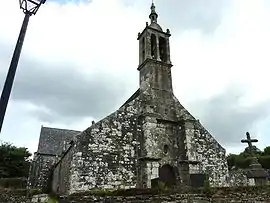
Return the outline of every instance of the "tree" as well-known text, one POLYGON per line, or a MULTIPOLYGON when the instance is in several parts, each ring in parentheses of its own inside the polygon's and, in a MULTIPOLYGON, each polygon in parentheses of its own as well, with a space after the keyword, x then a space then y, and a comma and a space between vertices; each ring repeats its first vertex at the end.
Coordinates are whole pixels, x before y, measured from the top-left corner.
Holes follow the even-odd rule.
POLYGON ((266 155, 270 155, 270 146, 269 146, 265 148, 263 154, 266 155))
POLYGON ((262 167, 266 169, 270 169, 270 155, 266 155, 259 157, 259 162, 261 163, 262 167))
MULTIPOLYGON (((244 151, 239 154, 246 158, 251 156, 250 155, 249 147, 246 147, 244 151)), ((252 146, 252 149, 256 156, 257 155, 261 155, 264 153, 262 151, 255 146, 252 146)))
MULTIPOLYGON (((252 158, 251 156, 248 148, 245 148, 245 150, 239 154, 229 154, 227 157, 227 161, 229 169, 230 170, 233 168, 239 169, 238 168, 244 169, 248 168, 251 162, 252 158)), ((270 146, 265 148, 263 151, 262 151, 255 146, 253 146, 253 151, 258 158, 259 161, 263 168, 268 169, 270 169, 270 146)))
POLYGON ((236 159, 238 155, 234 154, 229 154, 227 157, 227 161, 229 169, 230 170, 234 167, 236 166, 236 159))
POLYGON ((27 148, 14 146, 8 143, 1 143, 0 146, 0 178, 4 178, 23 177, 28 177, 29 170, 30 164, 30 159, 31 154, 28 150, 27 148))

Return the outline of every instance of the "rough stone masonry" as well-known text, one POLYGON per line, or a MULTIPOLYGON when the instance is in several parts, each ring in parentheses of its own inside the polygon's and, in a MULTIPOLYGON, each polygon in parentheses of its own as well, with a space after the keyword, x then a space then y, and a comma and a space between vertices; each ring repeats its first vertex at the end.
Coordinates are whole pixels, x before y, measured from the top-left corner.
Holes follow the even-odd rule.
MULTIPOLYGON (((68 194, 95 189, 153 188, 162 183, 168 186, 191 186, 200 187, 208 177, 211 186, 226 186, 228 181, 228 169, 225 154, 225 150, 201 124, 182 106, 174 95, 172 85, 170 50, 169 40, 171 35, 168 28, 165 32, 157 22, 158 16, 152 3, 150 17, 151 23, 146 25, 142 32, 138 34, 139 50, 139 64, 138 68, 140 85, 139 89, 115 112, 91 126, 82 132, 72 131, 66 131, 66 139, 64 135, 58 145, 62 153, 55 153, 44 161, 42 166, 35 161, 33 165, 40 169, 31 169, 30 180, 32 185, 42 187, 48 179, 49 169, 53 164, 53 178, 52 183, 54 191, 61 194, 68 194)), ((35 160, 42 160, 43 154, 36 154, 35 160)), ((41 143, 48 142, 41 139, 41 143)), ((45 155, 51 154, 43 151, 45 155)), ((49 139, 54 139, 52 135, 49 139)))

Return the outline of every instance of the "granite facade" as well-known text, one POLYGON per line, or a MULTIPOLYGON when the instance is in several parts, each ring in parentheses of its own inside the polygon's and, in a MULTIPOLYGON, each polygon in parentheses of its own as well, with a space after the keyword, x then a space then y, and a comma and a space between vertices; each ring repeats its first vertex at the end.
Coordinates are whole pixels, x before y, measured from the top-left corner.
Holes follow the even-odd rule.
MULTIPOLYGON (((180 186, 190 185, 190 174, 209 174, 210 186, 227 186, 228 170, 226 159, 225 151, 213 137, 203 127, 178 101, 173 95, 172 91, 162 91, 150 89, 147 92, 142 86, 130 100, 117 111, 89 128, 85 131, 76 137, 75 141, 71 166, 70 193, 100 188, 109 189, 125 189, 138 187, 141 188, 150 188, 154 186, 154 181, 162 178, 161 170, 163 169, 169 173, 164 175, 163 179, 170 179, 171 183, 180 186), (152 94, 148 94, 150 90, 152 94)), ((147 87, 152 86, 149 83, 147 87)))
POLYGON ((170 49, 169 39, 171 35, 168 29, 165 33, 158 24, 154 5, 152 5, 150 14, 151 24, 146 26, 142 33, 139 33, 138 38, 140 49, 138 70, 140 75, 139 77, 140 87, 118 110, 91 126, 81 133, 68 131, 57 139, 57 133, 47 133, 46 136, 41 136, 39 147, 39 152, 56 155, 54 162, 55 166, 52 184, 54 191, 63 194, 68 194, 96 189, 116 189, 147 188, 157 187, 161 182, 170 187, 184 187, 201 182, 196 186, 202 186, 206 180, 203 175, 208 175, 210 185, 219 187, 228 185, 228 170, 225 151, 209 132, 184 108, 173 94, 171 70, 170 49), (66 140, 73 142, 69 145, 65 145, 66 140))
POLYGON ((71 163, 70 193, 87 190, 95 188, 103 188, 107 189, 112 188, 131 188, 136 187, 137 167, 137 156, 139 144, 137 141, 137 131, 140 131, 140 126, 136 124, 138 121, 136 105, 137 99, 124 106, 114 113, 97 123, 96 123, 76 137, 74 146, 73 155, 71 163))
POLYGON ((209 174, 209 182, 212 187, 220 187, 227 186, 228 182, 229 174, 228 167, 226 159, 226 151, 214 138, 201 124, 198 120, 197 121, 189 122, 186 132, 186 145, 188 149, 187 152, 189 160, 193 160, 199 163, 196 165, 189 165, 191 174, 196 171, 203 171, 203 173, 209 174))

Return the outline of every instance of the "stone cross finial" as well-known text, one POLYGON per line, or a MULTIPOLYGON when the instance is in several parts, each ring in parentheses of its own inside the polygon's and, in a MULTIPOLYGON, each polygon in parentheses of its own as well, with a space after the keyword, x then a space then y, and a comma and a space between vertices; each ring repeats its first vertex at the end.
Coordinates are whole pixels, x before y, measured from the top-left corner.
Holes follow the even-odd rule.
POLYGON ((255 155, 254 154, 252 143, 258 142, 258 140, 256 139, 251 139, 249 132, 246 132, 247 139, 244 139, 240 141, 243 143, 248 143, 248 145, 249 151, 251 155, 255 155))
POLYGON ((151 8, 151 12, 149 16, 150 20, 151 18, 151 23, 155 22, 156 24, 157 22, 158 14, 156 13, 154 1, 152 1, 151 8))

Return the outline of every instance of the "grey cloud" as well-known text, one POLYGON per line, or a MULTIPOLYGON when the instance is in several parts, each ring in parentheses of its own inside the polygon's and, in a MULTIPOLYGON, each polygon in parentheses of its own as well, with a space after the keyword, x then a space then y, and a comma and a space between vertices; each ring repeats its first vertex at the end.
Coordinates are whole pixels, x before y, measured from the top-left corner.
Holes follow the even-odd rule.
POLYGON ((162 18, 168 22, 174 27, 171 28, 184 30, 189 29, 199 29, 206 33, 213 32, 220 23, 222 18, 223 12, 230 4, 230 0, 206 0, 202 1, 198 0, 170 0, 168 4, 167 1, 160 0, 157 1, 160 5, 162 13, 162 18))
POLYGON ((240 140, 245 137, 245 133, 248 131, 252 131, 254 126, 255 125, 266 118, 269 113, 269 109, 270 101, 263 102, 253 106, 244 106, 241 101, 245 95, 245 91, 234 87, 228 89, 221 94, 215 96, 206 101, 198 101, 190 105, 191 111, 197 113, 200 120, 206 127, 223 145, 227 146, 236 145, 240 145, 240 140))
MULTIPOLYGON (((128 79, 123 77, 122 79, 113 75, 109 75, 101 71, 100 72, 96 71, 91 75, 84 75, 75 69, 81 67, 72 66, 71 64, 67 65, 66 62, 62 64, 54 64, 51 66, 45 63, 38 63, 31 61, 26 61, 21 59, 13 88, 12 99, 19 101, 27 101, 36 105, 41 108, 31 112, 41 120, 52 122, 58 119, 62 119, 64 121, 85 117, 101 118, 117 108, 127 97, 126 96, 136 90, 136 87, 127 89, 128 79)), ((0 69, 0 78, 3 82, 6 75, 0 69)))
POLYGON ((50 1, 55 2, 59 4, 66 4, 71 2, 75 4, 86 3, 90 3, 94 0, 52 0, 50 1))
MULTIPOLYGON (((165 0, 167 1, 161 0, 155 0, 156 8, 157 12, 160 16, 159 20, 162 25, 167 25, 168 28, 173 29, 174 33, 178 30, 180 31, 184 30, 193 29, 199 29, 206 33, 210 33, 214 31, 220 23, 222 19, 224 11, 231 6, 233 0, 165 0)), ((140 6, 144 11, 148 7, 150 7, 150 1, 140 0, 143 1, 140 6)), ((125 2, 132 2, 129 0, 125 0, 125 2)), ((162 28, 166 30, 166 27, 162 28)))

